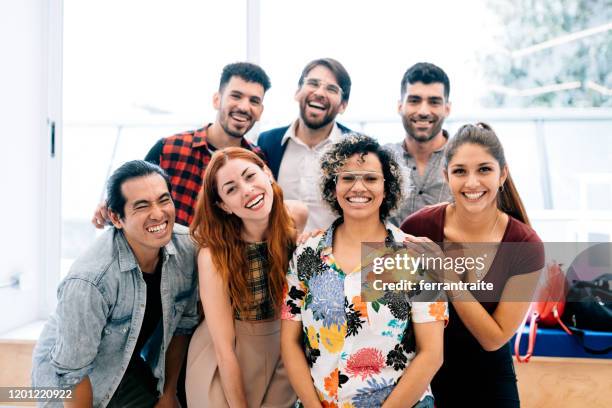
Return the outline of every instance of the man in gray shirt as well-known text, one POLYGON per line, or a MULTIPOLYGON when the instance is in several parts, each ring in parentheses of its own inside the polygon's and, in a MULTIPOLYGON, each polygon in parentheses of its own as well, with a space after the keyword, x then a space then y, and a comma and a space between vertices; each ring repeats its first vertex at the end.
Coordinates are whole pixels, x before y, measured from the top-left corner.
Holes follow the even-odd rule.
POLYGON ((425 206, 452 200, 452 195, 443 175, 443 151, 449 136, 442 128, 445 119, 450 113, 451 105, 449 101, 450 83, 445 71, 433 64, 420 62, 414 65, 405 72, 401 82, 401 99, 398 104, 398 111, 406 133, 403 141, 385 146, 396 154, 398 162, 402 167, 405 177, 405 198, 396 212, 390 216, 391 222, 399 226, 406 217, 425 206))

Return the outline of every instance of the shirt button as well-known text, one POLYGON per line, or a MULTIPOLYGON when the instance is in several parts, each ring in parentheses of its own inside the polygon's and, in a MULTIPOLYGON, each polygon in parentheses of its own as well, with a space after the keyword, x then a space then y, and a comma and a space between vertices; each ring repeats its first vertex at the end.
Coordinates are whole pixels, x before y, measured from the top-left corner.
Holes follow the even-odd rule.
POLYGON ((140 308, 144 308, 145 306, 145 304, 140 304, 140 308))
POLYGON ((417 169, 415 165, 414 167, 413 165, 412 170, 416 170, 417 169))
POLYGON ((423 193, 423 191, 421 190, 417 193, 420 195, 424 194, 423 193))

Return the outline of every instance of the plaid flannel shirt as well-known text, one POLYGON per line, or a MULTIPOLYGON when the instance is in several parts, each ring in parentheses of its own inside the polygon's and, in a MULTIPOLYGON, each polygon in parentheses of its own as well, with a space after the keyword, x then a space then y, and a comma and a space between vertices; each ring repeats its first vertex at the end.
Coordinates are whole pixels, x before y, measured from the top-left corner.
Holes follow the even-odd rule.
POLYGON ((275 311, 271 297, 268 283, 269 265, 267 253, 267 245, 264 241, 260 243, 248 243, 246 247, 249 268, 247 278, 247 282, 253 296, 253 302, 242 314, 237 310, 235 310, 235 316, 238 320, 249 321, 256 321, 269 319, 275 317, 275 311))
MULTIPOLYGON (((210 124, 200 129, 184 132, 163 139, 163 144, 159 164, 169 175, 172 187, 172 193, 176 209, 176 222, 185 226, 189 226, 193 218, 197 197, 203 183, 204 172, 215 149, 207 144, 207 130, 210 124)), ((265 160, 263 153, 260 149, 242 138, 241 147, 253 151, 265 160)))

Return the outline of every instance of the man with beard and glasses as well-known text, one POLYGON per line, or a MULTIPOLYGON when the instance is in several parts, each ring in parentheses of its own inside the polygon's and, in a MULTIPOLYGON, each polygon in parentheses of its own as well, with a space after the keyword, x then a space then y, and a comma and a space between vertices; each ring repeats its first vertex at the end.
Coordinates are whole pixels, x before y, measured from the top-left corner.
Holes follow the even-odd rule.
POLYGON ((264 152, 274 176, 283 190, 285 199, 302 200, 310 211, 305 231, 326 228, 336 219, 322 200, 318 185, 321 172, 319 159, 323 152, 350 130, 335 121, 337 115, 344 112, 349 100, 351 84, 350 76, 342 64, 331 58, 323 58, 311 61, 304 68, 299 79, 295 99, 299 103, 300 116, 289 126, 274 129, 261 133, 258 140, 258 145, 264 152))
MULTIPOLYGON (((213 97, 213 105, 217 112, 216 120, 197 130, 192 130, 161 139, 153 146, 145 157, 146 161, 157 164, 165 170, 170 178, 176 210, 176 222, 186 226, 191 223, 198 194, 203 182, 204 172, 212 155, 216 150, 232 146, 241 147, 254 151, 263 158, 260 149, 247 141, 244 137, 260 118, 263 111, 264 94, 271 86, 269 77, 261 67, 247 62, 239 62, 227 65, 223 68, 218 90, 213 97)), ((102 203, 96 210, 92 222, 98 228, 103 228, 108 219, 106 208, 102 203)))
POLYGON ((385 146, 394 152, 406 176, 405 197, 399 208, 389 219, 396 225, 400 225, 405 218, 422 207, 451 200, 452 195, 443 175, 443 151, 449 137, 447 132, 442 127, 445 119, 450 113, 451 105, 449 101, 450 83, 447 75, 442 69, 431 63, 421 62, 412 66, 404 73, 401 83, 401 99, 398 103, 398 111, 406 133, 403 141, 385 146))

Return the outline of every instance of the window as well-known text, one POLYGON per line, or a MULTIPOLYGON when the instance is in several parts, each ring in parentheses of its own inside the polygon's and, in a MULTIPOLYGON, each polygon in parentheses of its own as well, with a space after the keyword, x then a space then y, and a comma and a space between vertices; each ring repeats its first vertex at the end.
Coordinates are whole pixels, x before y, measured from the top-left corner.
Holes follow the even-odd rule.
POLYGON ((97 232, 90 223, 95 207, 104 196, 105 181, 112 171, 126 160, 141 159, 158 139, 189 129, 194 129, 214 120, 215 112, 212 107, 212 95, 216 91, 221 70, 228 62, 244 60, 246 56, 246 9, 244 1, 224 2, 206 2, 191 0, 170 3, 144 0, 92 2, 64 0, 64 128, 62 182, 62 274, 66 273, 73 260, 93 241, 97 232))

